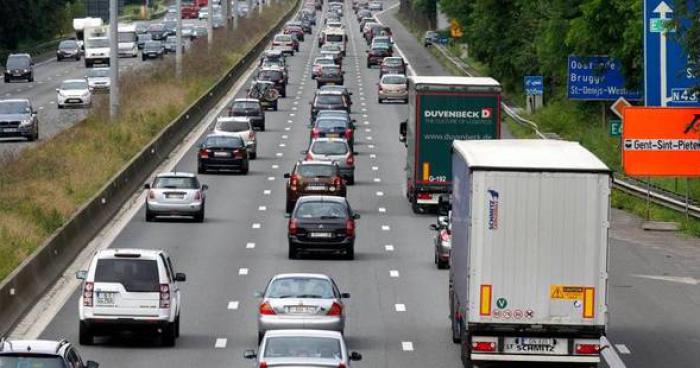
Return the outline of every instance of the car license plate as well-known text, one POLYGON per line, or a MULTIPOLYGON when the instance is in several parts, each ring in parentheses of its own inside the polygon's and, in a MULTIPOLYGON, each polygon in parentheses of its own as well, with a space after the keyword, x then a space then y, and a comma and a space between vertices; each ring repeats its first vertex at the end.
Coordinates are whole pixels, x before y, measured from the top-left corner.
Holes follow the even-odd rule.
POLYGON ((313 307, 309 306, 288 306, 287 308, 287 312, 290 313, 309 313, 314 311, 313 307))
POLYGON ((307 186, 307 190, 312 191, 324 191, 326 190, 326 186, 319 186, 316 185, 312 186, 307 186))
POLYGON ((506 337, 504 341, 504 353, 527 354, 550 355, 565 355, 568 351, 568 344, 567 339, 551 338, 514 338, 506 337))
POLYGON ((328 133, 327 132, 326 137, 331 138, 338 138, 339 136, 339 134, 335 133, 328 133))
POLYGON ((19 131, 19 129, 17 128, 4 128, 1 130, 5 133, 15 133, 19 131))
POLYGON ((312 232, 308 234, 312 238, 330 238, 332 237, 332 233, 326 232, 312 232))
POLYGON ((167 194, 164 196, 168 199, 184 199, 184 195, 180 194, 167 194))
POLYGON ((96 292, 96 305, 107 306, 115 305, 114 304, 114 294, 116 293, 108 292, 96 292))
POLYGON ((230 157, 231 154, 228 152, 214 152, 214 157, 230 157))

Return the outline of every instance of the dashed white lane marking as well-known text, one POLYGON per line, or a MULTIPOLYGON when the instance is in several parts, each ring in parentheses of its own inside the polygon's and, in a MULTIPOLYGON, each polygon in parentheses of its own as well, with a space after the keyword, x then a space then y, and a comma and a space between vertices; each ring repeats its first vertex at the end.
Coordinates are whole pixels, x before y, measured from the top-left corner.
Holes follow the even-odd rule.
POLYGON ((249 268, 240 268, 238 272, 238 275, 248 275, 249 270, 247 269, 249 268))
POLYGON ((281 143, 280 142, 279 147, 286 147, 286 144, 285 143, 281 143))
POLYGON ((290 131, 291 129, 291 127, 285 127, 284 130, 286 131, 290 131))
POLYGON ((388 244, 384 246, 385 250, 385 251, 389 252, 393 252, 394 250, 394 246, 389 244, 388 244))
POLYGON ((295 115, 295 113, 290 113, 289 115, 290 117, 294 117, 295 115))
POLYGON ((248 242, 246 245, 246 249, 254 249, 256 245, 254 242, 248 242))
POLYGON ((51 104, 55 104, 57 102, 53 101, 48 102, 51 104))
POLYGON ((291 123, 289 124, 293 123, 293 120, 287 120, 287 123, 291 123))
POLYGON ((397 270, 390 270, 389 273, 390 277, 393 278, 399 278, 399 271, 397 270))
POLYGON ((367 114, 363 114, 362 116, 363 118, 367 118, 369 116, 367 114))
POLYGON ((361 106, 366 106, 366 103, 365 102, 361 102, 361 106))
POLYGON ((414 351, 414 347, 412 342, 408 341, 402 341, 401 343, 403 352, 404 351, 414 351))
POLYGON ((296 105, 295 107, 294 105, 292 108, 293 111, 296 111, 297 109, 296 105))
POLYGON ((616 344, 615 346, 618 351, 622 354, 629 355, 627 354, 631 354, 631 352, 627 346, 623 344, 616 344))
POLYGON ((282 135, 281 138, 284 139, 288 139, 288 135, 282 135))
POLYGON ((230 301, 227 308, 230 310, 237 310, 239 306, 239 302, 237 301, 230 301))
POLYGON ((276 157, 283 157, 283 153, 281 152, 277 152, 276 155, 276 157))
POLYGON ((376 183, 380 183, 381 182, 381 178, 375 178, 372 180, 376 183))
POLYGON ((390 226, 388 225, 382 225, 381 228, 382 231, 390 231, 390 226))
POLYGON ((41 106, 40 105, 39 110, 43 110, 44 108, 44 106, 41 106))
POLYGON ((264 190, 263 193, 265 195, 269 195, 271 194, 271 190, 264 190))
POLYGON ((373 140, 373 137, 371 136, 367 136, 366 139, 369 140, 373 140))
POLYGON ((274 164, 270 167, 273 169, 279 169, 279 165, 275 164, 274 164))
POLYGON ((363 124, 366 125, 370 125, 370 122, 368 121, 364 121, 363 124))
POLYGON ((259 229, 261 228, 261 224, 259 223, 253 223, 252 225, 252 229, 259 229))
POLYGON ((382 207, 379 207, 378 210, 379 213, 385 213, 387 212, 386 208, 382 207))
POLYGON ((372 166, 372 171, 378 171, 379 168, 376 166, 372 166))
POLYGON ((361 111, 365 112, 368 110, 366 108, 362 108, 361 111))
POLYGON ((268 181, 274 181, 275 179, 275 177, 274 176, 270 176, 269 178, 268 176, 268 181))
POLYGON ((376 159, 376 154, 370 154, 370 158, 372 159, 376 159))
POLYGON ((376 196, 382 196, 385 194, 381 191, 377 191, 376 194, 376 196))
POLYGON ((365 128, 365 132, 369 132, 367 133, 371 132, 371 128, 365 128))
POLYGON ((405 304, 403 304, 397 303, 399 304, 395 304, 395 310, 398 312, 404 312, 406 311, 406 307, 405 304))
POLYGON ((9 96, 13 95, 12 94, 8 92, 8 93, 5 94, 5 96, 9 97, 9 96))
POLYGON ((266 211, 267 209, 267 207, 265 206, 259 206, 258 209, 260 211, 266 211))
POLYGON ((369 146, 368 144, 368 148, 370 149, 374 149, 375 147, 375 146, 370 144, 369 146))
POLYGON ((217 338, 215 342, 215 343, 214 347, 218 349, 222 349, 226 348, 227 343, 227 339, 225 338, 217 338))

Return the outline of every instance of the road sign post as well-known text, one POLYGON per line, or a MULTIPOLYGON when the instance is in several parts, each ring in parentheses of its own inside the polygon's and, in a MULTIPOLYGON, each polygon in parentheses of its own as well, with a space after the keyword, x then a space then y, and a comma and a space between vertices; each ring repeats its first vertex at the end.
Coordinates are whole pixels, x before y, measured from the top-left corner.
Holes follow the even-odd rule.
POLYGON ((120 103, 119 102, 119 85, 118 40, 118 13, 119 9, 118 4, 118 0, 110 0, 109 24, 110 56, 110 86, 109 90, 110 112, 110 117, 113 121, 118 116, 120 103))
MULTIPOLYGON (((677 107, 700 107, 700 95, 692 89, 700 83, 700 79, 693 75, 689 68, 687 55, 682 46, 672 34, 675 32, 672 21, 674 10, 674 5, 677 0, 644 0, 644 58, 645 102, 646 106, 677 107)), ((685 24, 690 21, 684 18, 680 23, 685 24)))

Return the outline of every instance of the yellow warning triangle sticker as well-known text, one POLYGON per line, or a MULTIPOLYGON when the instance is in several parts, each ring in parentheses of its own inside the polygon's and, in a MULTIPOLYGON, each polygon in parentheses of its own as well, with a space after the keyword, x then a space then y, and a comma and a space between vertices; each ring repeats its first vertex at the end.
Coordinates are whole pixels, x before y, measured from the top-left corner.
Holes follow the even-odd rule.
POLYGON ((561 286, 557 286, 552 288, 553 289, 552 291, 551 298, 554 299, 562 299, 564 298, 563 289, 561 286))

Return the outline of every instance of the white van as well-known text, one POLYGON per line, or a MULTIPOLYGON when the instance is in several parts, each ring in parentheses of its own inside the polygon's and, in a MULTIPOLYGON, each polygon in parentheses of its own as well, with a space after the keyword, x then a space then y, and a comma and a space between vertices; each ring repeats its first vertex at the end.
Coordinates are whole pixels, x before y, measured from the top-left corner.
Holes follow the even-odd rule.
POLYGON ((344 30, 338 29, 329 29, 324 32, 324 40, 323 45, 332 44, 337 45, 341 48, 341 52, 344 57, 346 53, 347 36, 344 30))
POLYGON ((139 52, 137 42, 136 24, 118 24, 118 57, 130 57, 134 58, 138 56, 139 52))

